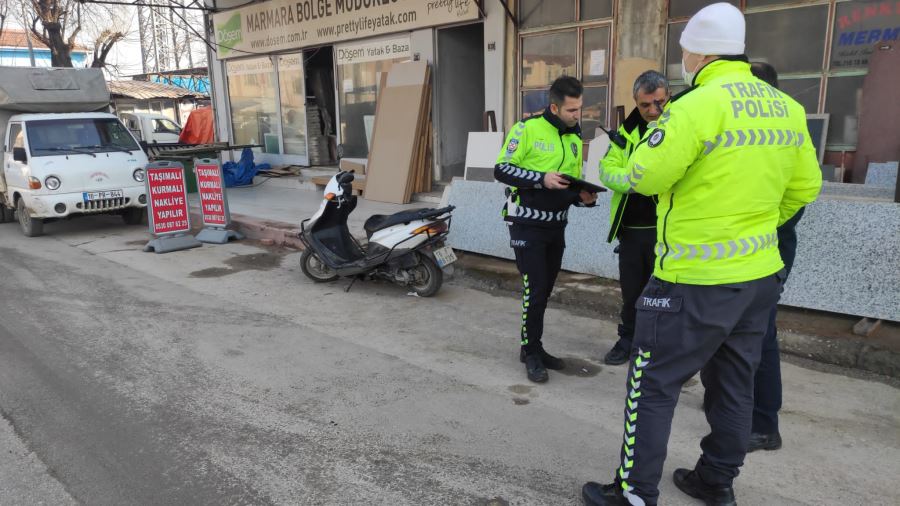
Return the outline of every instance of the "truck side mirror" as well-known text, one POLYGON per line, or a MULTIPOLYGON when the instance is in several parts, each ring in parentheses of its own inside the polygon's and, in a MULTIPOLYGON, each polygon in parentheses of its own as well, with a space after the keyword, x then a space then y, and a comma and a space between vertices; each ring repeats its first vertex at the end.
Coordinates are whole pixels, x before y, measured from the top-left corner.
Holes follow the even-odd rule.
POLYGON ((24 147, 13 147, 13 159, 18 162, 27 163, 27 155, 26 151, 24 147))

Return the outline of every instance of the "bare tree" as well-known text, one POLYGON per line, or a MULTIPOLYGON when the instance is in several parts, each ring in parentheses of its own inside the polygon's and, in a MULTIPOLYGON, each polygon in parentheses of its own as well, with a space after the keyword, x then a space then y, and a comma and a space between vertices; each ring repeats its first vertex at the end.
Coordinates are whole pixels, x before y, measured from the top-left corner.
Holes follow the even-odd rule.
POLYGON ((9 1, 3 0, 0 4, 0 35, 2 35, 5 26, 9 15, 9 1))
POLYGON ((111 51, 116 43, 123 41, 129 36, 134 12, 127 7, 95 4, 85 5, 86 13, 89 13, 91 19, 102 19, 103 23, 93 23, 85 25, 85 34, 92 44, 93 48, 93 58, 90 66, 94 68, 106 68, 110 67, 107 61, 111 51))
POLYGON ((81 4, 76 0, 21 0, 25 5, 25 23, 30 30, 38 40, 48 47, 51 53, 51 65, 55 67, 72 67, 71 51, 75 48, 77 35, 81 30, 81 4))
POLYGON ((107 66, 106 60, 111 50, 116 43, 124 39, 127 34, 121 31, 116 31, 112 29, 103 29, 100 33, 94 40, 93 57, 91 67, 96 68, 103 68, 107 66))

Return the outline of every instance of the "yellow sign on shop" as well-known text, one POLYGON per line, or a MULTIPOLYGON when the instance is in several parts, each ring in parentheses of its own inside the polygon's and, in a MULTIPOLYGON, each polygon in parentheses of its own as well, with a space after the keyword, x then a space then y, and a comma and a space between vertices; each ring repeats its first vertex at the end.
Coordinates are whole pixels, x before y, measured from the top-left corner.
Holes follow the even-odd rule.
POLYGON ((479 11, 474 0, 273 0, 214 14, 215 41, 218 59, 230 58, 344 41, 478 19, 479 11))

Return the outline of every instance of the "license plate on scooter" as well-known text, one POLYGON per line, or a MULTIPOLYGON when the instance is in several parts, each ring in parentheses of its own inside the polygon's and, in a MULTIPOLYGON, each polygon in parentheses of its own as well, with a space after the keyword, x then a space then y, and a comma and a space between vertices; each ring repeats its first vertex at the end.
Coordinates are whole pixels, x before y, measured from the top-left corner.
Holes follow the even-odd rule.
POLYGON ((457 257, 455 253, 451 247, 447 246, 434 250, 434 255, 439 267, 443 268, 457 261, 457 257))

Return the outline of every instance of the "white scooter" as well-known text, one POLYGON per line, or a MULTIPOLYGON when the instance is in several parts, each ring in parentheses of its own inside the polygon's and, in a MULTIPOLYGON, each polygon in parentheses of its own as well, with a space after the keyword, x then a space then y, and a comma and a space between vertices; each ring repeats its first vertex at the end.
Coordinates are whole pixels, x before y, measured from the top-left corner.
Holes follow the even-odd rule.
POLYGON ((331 178, 324 191, 325 197, 319 209, 313 217, 302 222, 300 237, 305 246, 301 259, 301 268, 304 274, 315 282, 330 282, 342 277, 357 279, 384 279, 413 289, 418 296, 431 297, 442 287, 443 271, 457 260, 455 252, 444 244, 449 231, 453 206, 437 209, 417 209, 389 215, 372 215, 363 225, 369 242, 361 244, 350 234, 347 226, 348 216, 356 208, 357 198, 352 193, 353 172, 342 171, 331 178))

